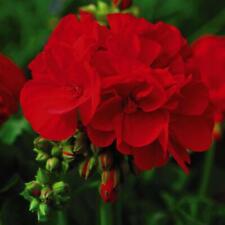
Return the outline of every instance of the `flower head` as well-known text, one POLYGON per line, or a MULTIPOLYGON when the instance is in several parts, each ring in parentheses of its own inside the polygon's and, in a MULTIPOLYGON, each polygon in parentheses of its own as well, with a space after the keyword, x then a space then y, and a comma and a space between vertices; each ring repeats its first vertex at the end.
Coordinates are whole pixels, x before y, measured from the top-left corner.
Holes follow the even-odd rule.
POLYGON ((161 22, 156 24, 152 24, 143 19, 138 19, 130 15, 115 14, 108 17, 110 29, 104 49, 96 53, 93 63, 101 77, 102 88, 100 103, 93 118, 88 126, 87 130, 89 137, 94 144, 98 146, 103 147, 110 145, 116 140, 118 150, 123 154, 133 156, 135 164, 139 169, 146 170, 156 166, 160 166, 166 163, 171 154, 186 172, 188 171, 186 164, 190 162, 189 155, 187 149, 195 151, 202 151, 207 150, 211 143, 213 126, 211 105, 209 101, 208 90, 201 81, 197 72, 194 67, 191 55, 191 50, 184 39, 176 28, 172 26, 161 22))

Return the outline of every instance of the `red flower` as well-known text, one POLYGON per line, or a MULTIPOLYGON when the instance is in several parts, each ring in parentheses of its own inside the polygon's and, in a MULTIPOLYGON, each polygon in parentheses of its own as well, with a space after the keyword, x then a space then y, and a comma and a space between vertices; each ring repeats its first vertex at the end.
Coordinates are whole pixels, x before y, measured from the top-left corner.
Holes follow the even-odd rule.
POLYGON ((113 4, 116 6, 119 6, 121 10, 123 10, 129 8, 132 4, 132 0, 113 0, 113 4))
POLYGON ((29 81, 22 90, 21 99, 21 103, 25 117, 29 120, 34 130, 47 139, 56 140, 60 140, 65 139, 73 135, 76 132, 78 115, 85 125, 88 122, 94 113, 99 100, 99 79, 92 67, 89 65, 89 61, 96 49, 101 48, 101 43, 104 37, 104 28, 99 26, 90 16, 85 14, 79 20, 73 15, 66 16, 59 24, 53 33, 43 51, 34 59, 30 65, 33 77, 33 80, 29 81))
POLYGON ((193 62, 191 56, 191 50, 179 32, 175 27, 162 23, 152 24, 143 19, 138 19, 130 15, 117 14, 108 16, 110 28, 110 32, 107 37, 104 48, 97 52, 92 62, 93 65, 97 70, 101 77, 102 82, 101 101, 93 118, 87 129, 89 137, 94 144, 101 147, 111 145, 116 139, 118 151, 126 155, 133 155, 135 164, 138 168, 144 170, 149 169, 156 166, 160 166, 167 162, 169 156, 172 155, 182 168, 187 172, 188 170, 186 164, 190 162, 189 155, 187 149, 195 151, 202 151, 207 150, 211 143, 213 122, 212 117, 211 106, 209 100, 207 88, 201 82, 198 74, 194 68, 193 62))
POLYGON ((203 81, 208 87, 210 92, 210 96, 218 111, 219 112, 225 112, 225 37, 213 36, 204 36, 197 40, 193 45, 193 50, 197 66, 200 71, 201 76, 203 81))
POLYGON ((19 93, 25 81, 25 78, 22 72, 12 61, 1 54, 0 55, 0 124, 6 120, 9 116, 17 111, 18 107, 18 103, 19 93))

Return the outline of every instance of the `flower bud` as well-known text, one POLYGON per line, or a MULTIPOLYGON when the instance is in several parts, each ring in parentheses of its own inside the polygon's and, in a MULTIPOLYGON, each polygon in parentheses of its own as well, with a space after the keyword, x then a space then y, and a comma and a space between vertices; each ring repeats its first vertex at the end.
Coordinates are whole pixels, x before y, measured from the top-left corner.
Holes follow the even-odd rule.
POLYGON ((46 161, 49 157, 48 154, 40 150, 35 150, 37 153, 36 160, 40 162, 46 161))
POLYGON ((58 145, 54 145, 51 150, 51 155, 56 157, 61 155, 62 152, 60 147, 58 145))
POLYGON ((53 158, 48 159, 46 163, 46 170, 50 171, 51 172, 56 169, 59 165, 59 159, 55 157, 51 157, 53 158))
POLYGON ((113 155, 111 151, 105 151, 101 153, 100 154, 98 158, 99 160, 99 164, 102 170, 110 170, 112 168, 113 164, 113 155))
POLYGON ((95 166, 96 166, 96 159, 93 157, 90 158, 80 164, 79 168, 79 172, 80 176, 84 177, 86 179, 90 176, 93 171, 95 166))
POLYGON ((49 141, 48 140, 44 138, 39 136, 39 137, 36 138, 33 143, 34 143, 34 146, 39 149, 42 149, 48 146, 49 145, 49 141))
POLYGON ((68 145, 69 146, 64 146, 63 149, 63 155, 62 155, 65 160, 72 161, 74 158, 73 147, 68 145))
POLYGON ((43 184, 47 184, 49 181, 49 176, 48 172, 43 169, 39 168, 36 176, 36 180, 40 183, 43 184))
POLYGON ((117 189, 119 182, 119 171, 114 169, 109 171, 104 171, 102 174, 102 182, 100 186, 100 194, 102 198, 105 202, 114 202, 117 198, 117 189))
POLYGON ((113 0, 113 5, 120 8, 122 10, 124 10, 128 8, 132 5, 132 0, 113 0))
POLYGON ((62 181, 61 181, 54 183, 52 187, 54 193, 57 194, 65 192, 65 191, 68 186, 67 184, 62 181))
POLYGON ((49 208, 47 204, 43 203, 42 202, 39 206, 39 212, 41 216, 47 216, 49 212, 49 208))
POLYGON ((220 122, 216 122, 214 126, 213 132, 213 136, 216 141, 217 139, 217 141, 221 139, 222 135, 222 130, 221 123, 220 122))
POLYGON ((25 186, 26 191, 27 191, 31 193, 34 191, 42 189, 41 188, 41 184, 39 182, 35 181, 32 181, 25 184, 25 186))
POLYGON ((32 212, 37 211, 39 207, 40 202, 35 198, 34 197, 30 203, 29 210, 32 212))
POLYGON ((43 200, 49 200, 49 198, 50 198, 52 194, 52 190, 48 187, 44 187, 41 191, 40 199, 41 198, 43 200))
POLYGON ((87 151, 87 137, 85 133, 83 132, 78 132, 76 135, 76 139, 74 147, 74 152, 77 154, 85 154, 87 151))

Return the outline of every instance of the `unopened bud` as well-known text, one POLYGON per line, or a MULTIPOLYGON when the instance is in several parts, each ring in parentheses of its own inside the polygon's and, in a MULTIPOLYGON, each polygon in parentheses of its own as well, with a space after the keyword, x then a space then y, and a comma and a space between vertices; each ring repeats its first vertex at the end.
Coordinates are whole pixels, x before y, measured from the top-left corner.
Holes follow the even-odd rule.
POLYGON ((114 202, 117 198, 117 189, 119 182, 119 171, 114 169, 115 170, 108 171, 104 171, 102 174, 102 182, 100 188, 100 194, 102 198, 105 202, 114 202))
POLYGON ((85 133, 83 132, 78 132, 75 137, 76 137, 75 145, 74 146, 74 150, 75 154, 85 154, 87 151, 87 137, 85 133))
POLYGON ((29 210, 32 212, 37 211, 39 207, 40 202, 35 198, 34 197, 30 203, 29 210))
POLYGON ((50 198, 52 194, 52 190, 48 187, 44 187, 41 191, 40 199, 41 198, 43 200, 49 200, 49 198, 50 198))
POLYGON ((216 122, 214 126, 213 132, 213 136, 216 141, 217 139, 217 141, 221 139, 222 135, 222 130, 221 123, 220 122, 216 122))
POLYGON ((57 145, 54 145, 51 150, 51 155, 56 157, 60 156, 62 152, 61 148, 57 145))
POLYGON ((51 157, 53 158, 48 159, 46 163, 46 170, 50 171, 51 172, 56 169, 59 165, 59 159, 55 157, 51 157))
POLYGON ((35 147, 39 149, 41 149, 45 148, 49 145, 49 141, 46 139, 42 137, 38 137, 33 141, 35 142, 33 142, 35 147))
POLYGON ((34 191, 42 189, 41 188, 41 184, 39 182, 35 181, 32 181, 25 184, 25 186, 26 191, 27 191, 31 193, 34 191))
POLYGON ((41 216, 47 216, 49 212, 49 208, 47 204, 43 203, 42 202, 39 206, 39 212, 41 216))
POLYGON ((92 158, 90 158, 80 164, 79 169, 80 176, 84 177, 86 179, 91 175, 96 165, 96 160, 93 156, 92 158))
POLYGON ((62 155, 65 160, 72 161, 74 158, 73 147, 71 146, 64 146, 63 149, 63 155, 62 155))
POLYGON ((40 183, 43 184, 47 184, 49 181, 49 174, 46 170, 39 168, 36 176, 36 180, 40 183))
POLYGON ((99 160, 99 165, 100 165, 102 170, 110 170, 112 168, 113 164, 113 155, 111 151, 105 151, 101 153, 100 154, 98 158, 99 160))
POLYGON ((65 191, 68 186, 67 184, 62 181, 61 181, 54 183, 52 187, 54 193, 57 194, 65 192, 65 191))
POLYGON ((40 150, 35 151, 37 152, 36 160, 40 162, 46 161, 49 157, 48 154, 40 150))

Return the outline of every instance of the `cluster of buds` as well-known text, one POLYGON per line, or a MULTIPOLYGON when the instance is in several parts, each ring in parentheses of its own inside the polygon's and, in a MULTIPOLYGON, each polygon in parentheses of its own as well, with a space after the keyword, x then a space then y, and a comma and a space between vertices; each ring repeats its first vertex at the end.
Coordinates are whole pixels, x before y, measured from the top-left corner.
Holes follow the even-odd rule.
POLYGON ((86 136, 82 132, 78 132, 76 136, 68 140, 60 142, 53 142, 43 138, 39 137, 34 140, 34 151, 36 154, 36 161, 39 163, 40 167, 34 180, 25 184, 24 191, 20 194, 26 199, 30 202, 30 211, 37 213, 38 219, 40 221, 46 221, 50 214, 52 209, 60 209, 69 199, 69 185, 63 181, 64 175, 72 168, 75 163, 75 159, 79 159, 80 156, 84 158, 87 154, 87 144, 86 136))
POLYGON ((74 146, 67 142, 61 142, 57 143, 55 142, 51 142, 41 137, 38 137, 34 142, 34 150, 36 153, 36 160, 43 165, 44 165, 46 170, 50 172, 56 171, 61 172, 61 171, 65 173, 69 169, 69 165, 74 159, 75 155, 73 150, 74 146))
POLYGON ((115 155, 114 155, 112 150, 110 149, 101 149, 94 147, 96 146, 91 146, 92 152, 92 154, 88 155, 85 160, 81 163, 79 167, 79 171, 80 175, 86 179, 88 178, 96 172, 101 173, 100 194, 102 198, 105 202, 114 202, 117 198, 117 194, 118 188, 120 181, 120 177, 121 171, 119 168, 120 165, 116 162, 115 161, 115 155))
POLYGON ((81 7, 80 10, 81 11, 87 12, 90 13, 95 16, 99 23, 104 24, 106 24, 107 19, 106 18, 108 14, 121 12, 134 14, 135 15, 137 16, 139 14, 139 10, 137 7, 133 6, 132 5, 133 1, 131 0, 112 0, 111 3, 112 4, 107 4, 106 2, 98 0, 96 5, 94 4, 89 4, 81 7))
POLYGON ((60 209, 63 204, 68 201, 69 197, 69 191, 68 186, 65 182, 61 181, 54 182, 52 178, 50 173, 46 170, 42 169, 39 169, 36 176, 35 180, 32 181, 25 184, 25 188, 23 192, 21 193, 23 197, 29 201, 30 203, 29 211, 37 213, 38 219, 40 221, 46 221, 48 218, 50 214, 52 209, 60 209))
POLYGON ((114 202, 117 198, 119 185, 124 174, 130 171, 129 163, 117 152, 112 149, 99 148, 91 144, 84 132, 78 131, 76 135, 68 140, 60 142, 53 142, 40 137, 34 140, 34 150, 36 154, 36 159, 40 165, 35 180, 25 184, 25 188, 22 194, 30 203, 30 211, 37 213, 38 219, 39 221, 43 221, 47 220, 53 210, 59 210, 69 199, 69 184, 64 182, 64 178, 67 172, 74 168, 78 168, 81 177, 82 177, 86 180, 92 175, 96 173, 100 174, 101 180, 99 190, 101 196, 104 202, 114 202))

